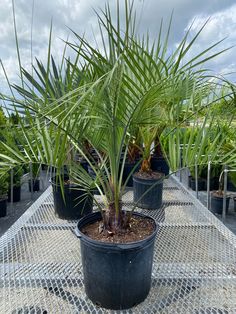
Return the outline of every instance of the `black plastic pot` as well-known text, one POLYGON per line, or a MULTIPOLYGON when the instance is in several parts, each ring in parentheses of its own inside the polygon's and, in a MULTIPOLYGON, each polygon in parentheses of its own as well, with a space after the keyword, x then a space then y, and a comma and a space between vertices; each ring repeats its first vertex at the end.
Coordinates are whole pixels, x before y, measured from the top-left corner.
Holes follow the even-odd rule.
POLYGON ((227 183, 227 190, 229 191, 236 192, 236 187, 232 182, 230 178, 228 178, 227 183))
MULTIPOLYGON (((88 163, 88 172, 91 177, 91 178, 95 180, 96 178, 96 174, 90 165, 88 163)), ((99 189, 95 187, 93 190, 93 194, 96 195, 100 195, 99 189)), ((101 185, 100 188, 102 192, 103 190, 102 186, 101 185)))
MULTIPOLYGON (((32 180, 33 182, 32 181, 33 188, 33 192, 41 190, 40 189, 40 180, 38 179, 34 179, 32 180)), ((30 193, 31 191, 31 180, 28 180, 28 185, 30 193)))
POLYGON ((191 188, 191 182, 192 176, 190 174, 188 177, 188 187, 191 188))
POLYGON ((86 172, 88 172, 88 165, 89 165, 87 161, 85 159, 81 159, 79 162, 82 167, 83 167, 86 172))
POLYGON ((78 186, 70 184, 64 184, 64 200, 59 181, 57 183, 55 178, 51 178, 51 182, 53 190, 54 208, 56 214, 59 218, 63 219, 76 220, 87 214, 91 213, 93 209, 93 200, 92 196, 87 194, 86 192, 81 190, 78 186))
MULTIPOLYGON (((223 197, 219 196, 218 196, 211 194, 211 211, 214 213, 222 215, 220 214, 222 214, 223 206, 223 197)), ((226 213, 228 212, 230 197, 231 196, 226 196, 226 213)))
POLYGON ((42 170, 47 170, 48 168, 48 166, 44 164, 42 164, 41 167, 42 170))
MULTIPOLYGON (((81 253, 84 277, 85 292, 95 305, 114 310, 118 310, 130 308, 145 300, 149 292, 151 284, 151 276, 153 260, 153 254, 155 237, 157 232, 157 225, 152 235, 141 241, 124 244, 110 243, 106 243, 93 240, 82 233, 81 229, 86 225, 102 219, 99 211, 83 218, 78 222, 77 229, 77 234, 81 241, 81 253)), ((135 213, 135 215, 146 217, 135 213)))
POLYGON ((130 176, 128 181, 126 186, 131 187, 133 186, 133 178, 131 174, 131 172, 137 170, 135 171, 139 170, 140 166, 139 164, 137 167, 137 162, 132 163, 128 162, 125 162, 124 166, 123 177, 123 183, 125 183, 129 175, 131 175, 130 176), (133 169, 135 168, 135 170, 133 169), (136 169, 135 167, 136 166, 136 169))
POLYGON ((164 157, 160 157, 154 156, 151 158, 151 169, 154 171, 160 172, 165 174, 166 177, 169 173, 169 166, 165 158, 164 157))
MULTIPOLYGON (((13 202, 19 202, 21 199, 21 186, 14 186, 13 189, 13 202)), ((8 202, 12 201, 11 200, 11 189, 9 189, 8 192, 8 202)))
MULTIPOLYGON (((219 186, 219 178, 215 177, 211 177, 213 178, 210 178, 210 191, 215 190, 217 190, 219 186)), ((198 182, 198 188, 200 188, 199 191, 203 190, 206 191, 207 189, 207 179, 205 178, 200 178, 201 183, 198 182)), ((195 191, 196 190, 195 179, 191 176, 189 176, 188 179, 188 187, 189 187, 195 191)))
MULTIPOLYGON (((202 178, 198 178, 198 191, 202 191, 206 189, 206 180, 202 178)), ((196 182, 195 178, 191 177, 191 182, 190 180, 191 188, 194 191, 196 191, 196 182)))
POLYGON ((0 217, 5 217, 7 213, 7 199, 5 198, 0 198, 0 217))
POLYGON ((133 188, 134 202, 138 207, 152 210, 154 209, 158 209, 162 206, 163 184, 163 177, 159 179, 149 179, 141 178, 137 177, 134 173, 133 178, 133 188))
POLYGON ((219 177, 214 177, 210 179, 210 190, 217 190, 219 187, 219 177))
MULTIPOLYGON (((217 190, 219 186, 219 178, 213 178, 215 177, 211 178, 210 179, 210 191, 217 190)), ((204 191, 207 191, 207 178, 202 178, 200 179, 205 180, 205 182, 204 187, 202 187, 204 191)))
POLYGON ((90 165, 88 163, 87 167, 89 175, 94 179, 96 178, 96 174, 90 165))
POLYGON ((236 197, 233 198, 234 206, 234 210, 236 213, 236 197))

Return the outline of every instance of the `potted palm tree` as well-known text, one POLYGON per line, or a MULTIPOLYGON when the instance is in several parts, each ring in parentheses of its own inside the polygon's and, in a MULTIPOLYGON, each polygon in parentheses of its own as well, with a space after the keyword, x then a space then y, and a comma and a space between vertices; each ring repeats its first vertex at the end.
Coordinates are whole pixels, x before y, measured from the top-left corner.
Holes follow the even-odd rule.
MULTIPOLYGON (((223 187, 223 172, 222 171, 219 180, 219 186, 218 190, 214 191, 211 192, 211 210, 212 212, 217 214, 222 215, 223 205, 224 194, 223 187)), ((229 206, 230 196, 228 195, 226 195, 226 213, 228 212, 229 206)))
POLYGON ((134 197, 134 201, 137 206, 142 208, 151 209, 158 209, 161 207, 162 203, 163 185, 163 181, 165 174, 159 171, 160 172, 151 170, 151 157, 152 145, 157 135, 157 127, 148 127, 140 128, 140 131, 144 146, 142 156, 143 154, 142 161, 140 170, 133 175, 134 197))
MULTIPOLYGON (((17 124, 19 120, 19 115, 10 114, 5 106, 5 112, 9 115, 8 119, 3 113, 3 109, 0 107, 0 139, 2 144, 1 147, 1 153, 6 153, 5 146, 14 146, 14 147, 18 145, 17 136, 17 128, 18 128, 17 124)), ((23 174, 22 164, 12 164, 8 172, 8 190, 7 194, 9 203, 11 200, 11 191, 13 191, 13 202, 18 202, 21 198, 21 178, 23 174), (11 184, 13 185, 11 188, 11 184)), ((9 151, 8 151, 9 159, 13 154, 9 151)))
POLYGON ((132 174, 134 171, 134 169, 137 170, 140 168, 141 151, 140 146, 140 139, 139 130, 140 129, 136 128, 132 130, 131 131, 132 136, 130 138, 128 145, 127 157, 124 166, 123 175, 123 179, 124 185, 125 183, 127 187, 133 187, 133 181, 132 174))
MULTIPOLYGON (((88 297, 96 304, 109 309, 122 309, 129 308, 143 301, 150 291, 154 243, 158 228, 157 222, 145 215, 134 213, 135 203, 131 210, 123 207, 122 198, 125 188, 123 177, 124 167, 128 151, 128 144, 132 139, 132 130, 140 124, 151 132, 155 129, 155 124, 160 118, 159 125, 164 121, 160 112, 163 102, 168 105, 175 99, 176 113, 181 107, 180 100, 186 101, 186 87, 183 95, 176 93, 176 84, 180 92, 184 84, 188 85, 188 96, 194 85, 201 89, 201 84, 207 84, 203 69, 193 72, 194 65, 201 64, 210 57, 203 58, 204 52, 183 64, 182 59, 193 44, 194 40, 187 44, 186 36, 172 56, 165 56, 167 49, 167 38, 162 46, 160 33, 158 42, 150 50, 148 40, 140 41, 135 34, 135 25, 132 6, 125 0, 125 30, 121 29, 120 16, 117 14, 117 23, 113 22, 108 5, 98 18, 103 40, 105 33, 108 38, 109 50, 106 45, 106 40, 101 41, 105 44, 100 51, 92 46, 85 38, 75 34, 80 43, 68 44, 76 53, 75 65, 70 61, 69 73, 78 73, 77 60, 82 57, 83 72, 86 79, 58 97, 52 97, 51 84, 45 84, 43 101, 34 91, 28 94, 29 83, 16 88, 24 97, 24 102, 19 99, 13 99, 16 104, 24 110, 30 124, 29 128, 22 124, 22 136, 27 137, 27 145, 24 141, 25 151, 17 151, 11 161, 15 163, 37 161, 57 167, 59 176, 59 188, 63 191, 64 182, 60 175, 65 163, 65 152, 72 151, 86 161, 94 173, 93 177, 73 158, 68 159, 70 179, 85 189, 92 181, 102 197, 103 202, 94 201, 99 211, 87 215, 80 219, 77 225, 77 234, 81 241, 81 255, 83 267, 85 290, 88 297), (83 144, 85 140, 99 159, 99 163, 93 162, 83 144), (54 142, 56 149, 50 150, 54 142), (169 75, 159 75, 170 71, 169 75), (34 119, 30 118, 33 112, 34 119)), ((142 165, 149 169, 150 157, 144 153, 142 165)), ((10 166, 8 155, 2 155, 4 169, 10 166)), ((49 79, 48 71, 45 71, 47 83, 49 79)), ((50 68, 50 58, 46 69, 50 68)), ((176 122, 175 129, 180 126, 176 122)), ((148 148, 150 152, 151 140, 148 148)))
MULTIPOLYGON (((28 82, 30 82, 27 92, 19 85, 14 86, 18 93, 25 97, 27 93, 27 97, 35 100, 34 106, 28 114, 26 112, 27 107, 24 108, 26 124, 21 123, 21 130, 27 135, 22 137, 18 136, 18 143, 24 148, 26 140, 31 142, 36 145, 32 147, 31 152, 35 159, 31 160, 33 179, 33 190, 39 190, 39 182, 38 178, 40 165, 47 165, 51 176, 50 181, 52 186, 55 214, 62 219, 78 219, 82 216, 92 211, 93 203, 91 195, 91 191, 94 189, 93 182, 87 178, 87 184, 79 185, 73 179, 71 175, 71 164, 76 162, 76 167, 84 166, 81 161, 77 161, 77 154, 68 139, 67 134, 57 129, 53 123, 47 125, 47 115, 42 114, 44 110, 59 99, 62 107, 66 109, 65 100, 60 101, 64 96, 77 88, 83 82, 84 76, 81 70, 77 69, 77 61, 75 61, 72 68, 70 61, 63 57, 59 67, 51 55, 46 68, 37 58, 33 75, 26 70, 22 68, 22 77, 28 82), (36 144, 35 140, 36 136, 32 125, 38 125, 37 133, 41 134, 41 138, 36 144), (35 158, 39 154, 35 151, 44 148, 44 153, 40 155, 40 160, 35 158), (31 113, 39 112, 41 109, 42 113, 37 115, 31 113), (87 192, 89 188, 90 193, 87 192)), ((81 123, 76 125, 76 131, 80 140, 84 143, 83 133, 86 128, 86 122, 81 121, 81 123)), ((68 122, 62 122, 58 117, 58 123, 62 125, 62 130, 68 126, 68 122)), ((54 114, 59 113, 59 109, 55 106, 54 114)), ((89 177, 84 170, 81 175, 89 177)), ((29 188, 31 191, 31 180, 29 180, 29 188)))
MULTIPOLYGON (((181 128, 185 123, 188 118, 185 111, 190 98, 199 98, 199 91, 201 88, 204 95, 206 86, 201 86, 196 90, 194 87, 198 80, 192 72, 189 76, 184 76, 174 70, 175 64, 171 63, 169 66, 169 73, 164 73, 157 78, 155 94, 156 107, 151 110, 143 112, 144 123, 140 125, 140 132, 143 143, 143 159, 141 165, 141 169, 133 175, 134 187, 134 201, 138 207, 152 209, 158 209, 162 206, 163 178, 169 174, 170 152, 167 152, 165 145, 162 145, 163 138, 162 134, 174 133, 171 131, 177 129, 179 134, 181 134, 181 128), (157 151, 162 153, 162 159, 153 158, 152 153, 157 151), (152 125, 146 123, 148 116, 152 116, 152 125), (173 71, 175 76, 173 83, 173 71)), ((173 161, 175 168, 180 166, 180 155, 178 151, 173 161)), ((176 144, 179 148, 180 141, 176 144)))
MULTIPOLYGON (((8 175, 7 173, 0 176, 0 217, 2 217, 6 216, 7 210, 7 201, 8 183, 8 175)), ((5 135, 7 119, 1 107, 0 108, 0 140, 3 141, 5 136, 3 135, 5 135)), ((3 148, 1 152, 3 153, 3 148)))

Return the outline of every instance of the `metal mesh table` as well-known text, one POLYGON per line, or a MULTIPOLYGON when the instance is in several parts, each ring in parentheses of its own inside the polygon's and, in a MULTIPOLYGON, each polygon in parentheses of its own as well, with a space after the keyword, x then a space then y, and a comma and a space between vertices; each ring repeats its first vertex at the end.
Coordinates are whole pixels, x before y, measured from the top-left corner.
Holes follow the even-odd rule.
MULTIPOLYGON (((236 313, 236 237, 213 215, 178 182, 173 178, 164 181, 163 208, 157 211, 139 210, 154 217, 160 226, 155 245, 154 262, 152 276, 152 287, 149 295, 143 303, 122 313, 168 313, 200 314, 204 313, 221 314, 236 313)), ((4 234, 0 240, 0 313, 22 314, 77 313, 111 313, 111 311, 97 307, 84 295, 83 280, 80 258, 80 244, 74 233, 76 221, 65 221, 58 218, 54 214, 51 188, 48 188, 41 196, 9 230, 4 234)), ((128 190, 123 197, 124 207, 129 208, 132 203, 132 191, 128 190)))

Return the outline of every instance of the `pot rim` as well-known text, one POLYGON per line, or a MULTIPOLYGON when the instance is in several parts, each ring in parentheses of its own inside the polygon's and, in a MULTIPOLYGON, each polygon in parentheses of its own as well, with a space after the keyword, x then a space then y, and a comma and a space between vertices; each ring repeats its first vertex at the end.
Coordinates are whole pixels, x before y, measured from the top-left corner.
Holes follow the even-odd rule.
POLYGON ((83 223, 84 220, 89 220, 91 217, 91 221, 87 223, 84 223, 84 225, 97 221, 102 219, 100 210, 89 214, 81 218, 78 222, 75 229, 75 233, 78 238, 84 242, 97 247, 101 247, 109 249, 113 248, 114 250, 117 249, 119 250, 124 249, 129 249, 136 248, 143 245, 147 245, 148 242, 151 242, 156 235, 158 230, 158 226, 154 218, 144 214, 136 212, 133 213, 133 215, 139 216, 150 219, 155 223, 155 228, 152 234, 142 240, 127 243, 107 242, 95 240, 89 237, 80 231, 79 224, 83 223), (95 216, 100 216, 99 219, 95 216), (92 219, 94 215, 94 219, 92 221, 92 219))
MULTIPOLYGON (((79 189, 81 189, 81 186, 77 184, 73 183, 68 183, 70 184, 64 184, 64 187, 74 188, 79 189)), ((57 182, 55 182, 55 178, 58 176, 54 176, 50 178, 49 181, 52 185, 59 187, 60 187, 60 185, 59 181, 57 182)), ((67 176, 68 178, 69 180, 69 176, 67 176)))
POLYGON ((159 178, 144 178, 138 177, 135 175, 139 172, 136 172, 132 175, 133 179, 134 179, 146 182, 148 181, 151 182, 156 182, 158 181, 163 182, 165 178, 165 174, 163 172, 157 171, 153 171, 153 172, 161 174, 161 177, 159 178))
MULTIPOLYGON (((213 190, 215 191, 211 191, 211 197, 214 197, 219 199, 223 199, 224 198, 224 194, 223 196, 213 194, 218 190, 213 190)), ((226 193, 226 199, 230 199, 230 195, 226 193)))

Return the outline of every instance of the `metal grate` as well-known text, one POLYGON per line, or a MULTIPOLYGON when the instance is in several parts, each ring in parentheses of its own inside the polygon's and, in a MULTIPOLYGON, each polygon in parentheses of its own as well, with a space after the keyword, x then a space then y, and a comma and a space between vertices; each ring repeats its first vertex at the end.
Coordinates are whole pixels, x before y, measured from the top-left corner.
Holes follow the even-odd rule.
MULTIPOLYGON (((154 217, 159 225, 159 232, 156 240, 152 278, 152 287, 149 295, 143 303, 122 313, 159 313, 174 314, 178 313, 191 314, 231 314, 236 313, 236 237, 174 178, 170 178, 164 184, 163 206, 159 211, 137 209, 154 217)), ((75 236, 73 231, 77 221, 65 221, 58 218, 54 214, 51 188, 49 188, 2 237, 0 243, 0 313, 18 314, 85 313, 111 313, 92 304, 85 294, 83 284, 83 278, 80 260, 80 252, 79 241, 75 236)), ((127 190, 123 197, 124 207, 130 209, 132 202, 132 190, 127 190)), ((99 196, 98 201, 103 202, 99 196)))

